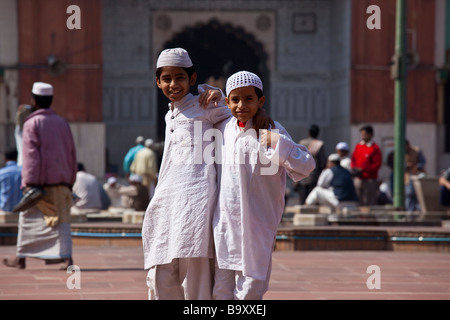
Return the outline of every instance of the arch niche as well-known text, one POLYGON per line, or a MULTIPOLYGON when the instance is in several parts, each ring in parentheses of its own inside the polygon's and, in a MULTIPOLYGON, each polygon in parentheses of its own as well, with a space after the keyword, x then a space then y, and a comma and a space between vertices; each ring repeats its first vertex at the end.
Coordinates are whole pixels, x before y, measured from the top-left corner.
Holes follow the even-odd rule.
MULTIPOLYGON (((182 31, 177 34, 170 40, 164 44, 164 48, 182 47, 188 51, 193 63, 198 76, 197 84, 206 83, 213 85, 220 88, 225 92, 226 79, 231 75, 236 72, 244 70, 256 73, 261 77, 264 85, 264 93, 266 97, 265 109, 270 113, 269 106, 270 80, 269 70, 267 66, 268 58, 261 43, 257 41, 253 35, 246 32, 242 27, 235 27, 227 23, 224 24, 213 18, 209 22, 187 27, 182 31)), ((158 119, 158 139, 163 140, 165 132, 165 124, 164 117, 167 112, 168 100, 159 89, 157 101, 158 107, 157 115, 158 119)), ((195 87, 191 93, 198 94, 195 87)))

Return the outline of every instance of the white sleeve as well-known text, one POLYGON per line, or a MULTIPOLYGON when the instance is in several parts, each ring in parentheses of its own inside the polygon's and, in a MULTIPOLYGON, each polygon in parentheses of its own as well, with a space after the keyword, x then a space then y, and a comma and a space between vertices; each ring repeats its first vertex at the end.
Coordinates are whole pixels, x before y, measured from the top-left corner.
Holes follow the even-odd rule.
POLYGON ((295 143, 285 129, 276 122, 276 128, 280 128, 278 133, 280 134, 280 138, 274 149, 271 147, 263 151, 266 157, 274 163, 284 167, 292 180, 299 181, 309 176, 309 174, 315 169, 315 160, 306 147, 295 143))
POLYGON ((210 123, 215 124, 228 118, 232 116, 231 112, 225 102, 225 96, 221 89, 207 85, 208 84, 202 84, 198 85, 198 89, 199 95, 207 90, 218 90, 222 93, 222 97, 218 104, 217 108, 212 102, 206 109, 206 118, 210 123))
POLYGON ((328 169, 323 170, 318 179, 317 186, 323 187, 324 188, 328 188, 330 187, 333 176, 333 173, 331 169, 327 168, 328 169))

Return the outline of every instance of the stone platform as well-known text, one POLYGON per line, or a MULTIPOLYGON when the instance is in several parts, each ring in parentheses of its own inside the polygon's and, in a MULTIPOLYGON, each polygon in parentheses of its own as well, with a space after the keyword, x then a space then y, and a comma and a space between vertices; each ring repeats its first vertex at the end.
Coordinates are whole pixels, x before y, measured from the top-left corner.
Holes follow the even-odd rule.
MULTIPOLYGON (((278 229, 275 250, 280 251, 331 250, 364 250, 442 252, 446 253, 450 252, 450 221, 444 212, 416 213, 393 211, 388 208, 374 207, 366 207, 354 208, 337 212, 330 212, 327 207, 303 206, 288 206, 278 229)), ((71 227, 74 245, 89 246, 141 246, 141 231, 144 212, 136 212, 132 210, 107 210, 109 211, 89 212, 73 214, 71 227)), ((7 222, 0 223, 0 245, 15 245, 18 231, 17 222, 9 216, 7 222)))

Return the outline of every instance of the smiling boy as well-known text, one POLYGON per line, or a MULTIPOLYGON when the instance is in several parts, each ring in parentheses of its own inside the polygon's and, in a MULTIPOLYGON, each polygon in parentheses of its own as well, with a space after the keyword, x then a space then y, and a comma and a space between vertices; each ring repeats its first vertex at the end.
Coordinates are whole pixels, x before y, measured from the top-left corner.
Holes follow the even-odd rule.
POLYGON ((214 238, 216 254, 215 283, 213 293, 213 299, 261 299, 267 290, 271 269, 271 259, 277 228, 284 210, 284 202, 286 183, 286 172, 295 182, 305 178, 315 168, 315 162, 306 147, 294 143, 285 129, 276 121, 270 130, 260 130, 259 140, 256 134, 251 134, 255 116, 264 104, 263 85, 259 77, 251 72, 241 71, 231 76, 227 81, 226 89, 227 95, 226 102, 234 117, 223 122, 220 128, 224 137, 221 148, 222 161, 218 168, 220 190, 216 209, 213 220, 214 238), (269 173, 264 173, 264 169, 272 165, 276 168, 269 173), (230 154, 235 157, 234 162, 229 161, 230 154))
POLYGON ((223 96, 220 90, 201 84, 198 89, 204 94, 199 97, 189 93, 190 87, 195 85, 197 78, 192 62, 187 52, 183 48, 165 49, 160 55, 157 62, 156 84, 170 101, 168 111, 165 117, 166 125, 164 152, 155 193, 146 211, 142 231, 145 269, 149 269, 147 280, 150 299, 177 299, 204 300, 211 299, 212 287, 212 270, 213 248, 211 223, 217 195, 216 171, 213 163, 209 165, 203 161, 194 162, 195 147, 203 150, 208 142, 200 139, 206 130, 212 129, 214 124, 232 116, 225 104, 219 103, 223 96), (195 123, 201 123, 201 137, 194 137, 195 123), (204 103, 208 107, 201 107, 204 103))

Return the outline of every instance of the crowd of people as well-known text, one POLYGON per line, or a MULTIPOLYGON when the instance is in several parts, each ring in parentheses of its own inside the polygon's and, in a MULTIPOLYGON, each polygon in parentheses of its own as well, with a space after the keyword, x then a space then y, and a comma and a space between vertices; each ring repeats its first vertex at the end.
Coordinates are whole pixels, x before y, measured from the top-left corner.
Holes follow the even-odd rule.
MULTIPOLYGON (((351 149, 347 142, 339 142, 334 148, 333 152, 327 156, 325 149, 327 144, 318 138, 320 128, 316 125, 311 125, 308 138, 302 139, 299 143, 308 147, 316 162, 316 169, 309 177, 294 185, 293 189, 298 193, 300 205, 324 205, 336 209, 343 206, 368 206, 392 204, 393 200, 393 192, 394 150, 387 155, 385 164, 391 169, 388 181, 380 180, 379 173, 383 160, 381 149, 374 140, 374 128, 370 125, 365 125, 360 128, 360 141, 351 149)), ((405 210, 410 212, 421 211, 420 204, 415 189, 413 181, 426 175, 426 160, 421 148, 412 144, 406 139, 404 161, 405 168, 404 175, 405 197, 405 210)), ((440 181, 441 191, 440 205, 448 206, 445 184, 445 179, 441 177, 440 181)))
MULTIPOLYGON (((360 140, 351 153, 347 142, 338 142, 333 153, 326 155, 326 143, 319 139, 319 126, 311 126, 308 137, 296 144, 282 125, 268 116, 264 110, 264 86, 258 75, 248 71, 236 72, 227 79, 225 96, 220 89, 205 85, 198 85, 199 96, 195 96, 189 92, 196 83, 197 75, 188 53, 181 48, 163 50, 157 60, 156 85, 170 101, 166 121, 166 131, 162 163, 158 166, 153 140, 139 137, 124 157, 123 168, 129 183, 121 186, 116 176, 109 176, 104 186, 76 160, 74 141, 68 123, 51 109, 53 87, 45 83, 34 83, 32 90, 32 112, 26 117, 21 134, 22 167, 17 165, 17 154, 7 153, 7 167, 0 172, 0 203, 2 210, 20 207, 16 259, 3 261, 8 267, 25 268, 27 257, 42 259, 47 263, 63 263, 63 270, 73 263, 70 224, 71 209, 84 210, 122 206, 145 212, 142 228, 143 249, 149 299, 186 299, 197 300, 220 299, 262 299, 268 288, 272 267, 272 253, 278 227, 284 212, 287 176, 295 183, 301 204, 324 204, 336 207, 345 201, 367 206, 378 204, 379 187, 378 172, 382 163, 381 150, 374 140, 374 130, 369 124, 360 129, 360 140), (211 141, 187 138, 200 129, 203 138, 206 132, 214 132, 215 158, 218 162, 198 161, 190 149, 209 150, 211 141), (12 186, 25 195, 20 199, 8 195, 12 186)), ((424 156, 417 147, 409 146, 405 158, 408 177, 424 171, 424 156)), ((443 197, 448 201, 450 168, 442 176, 443 197)))

